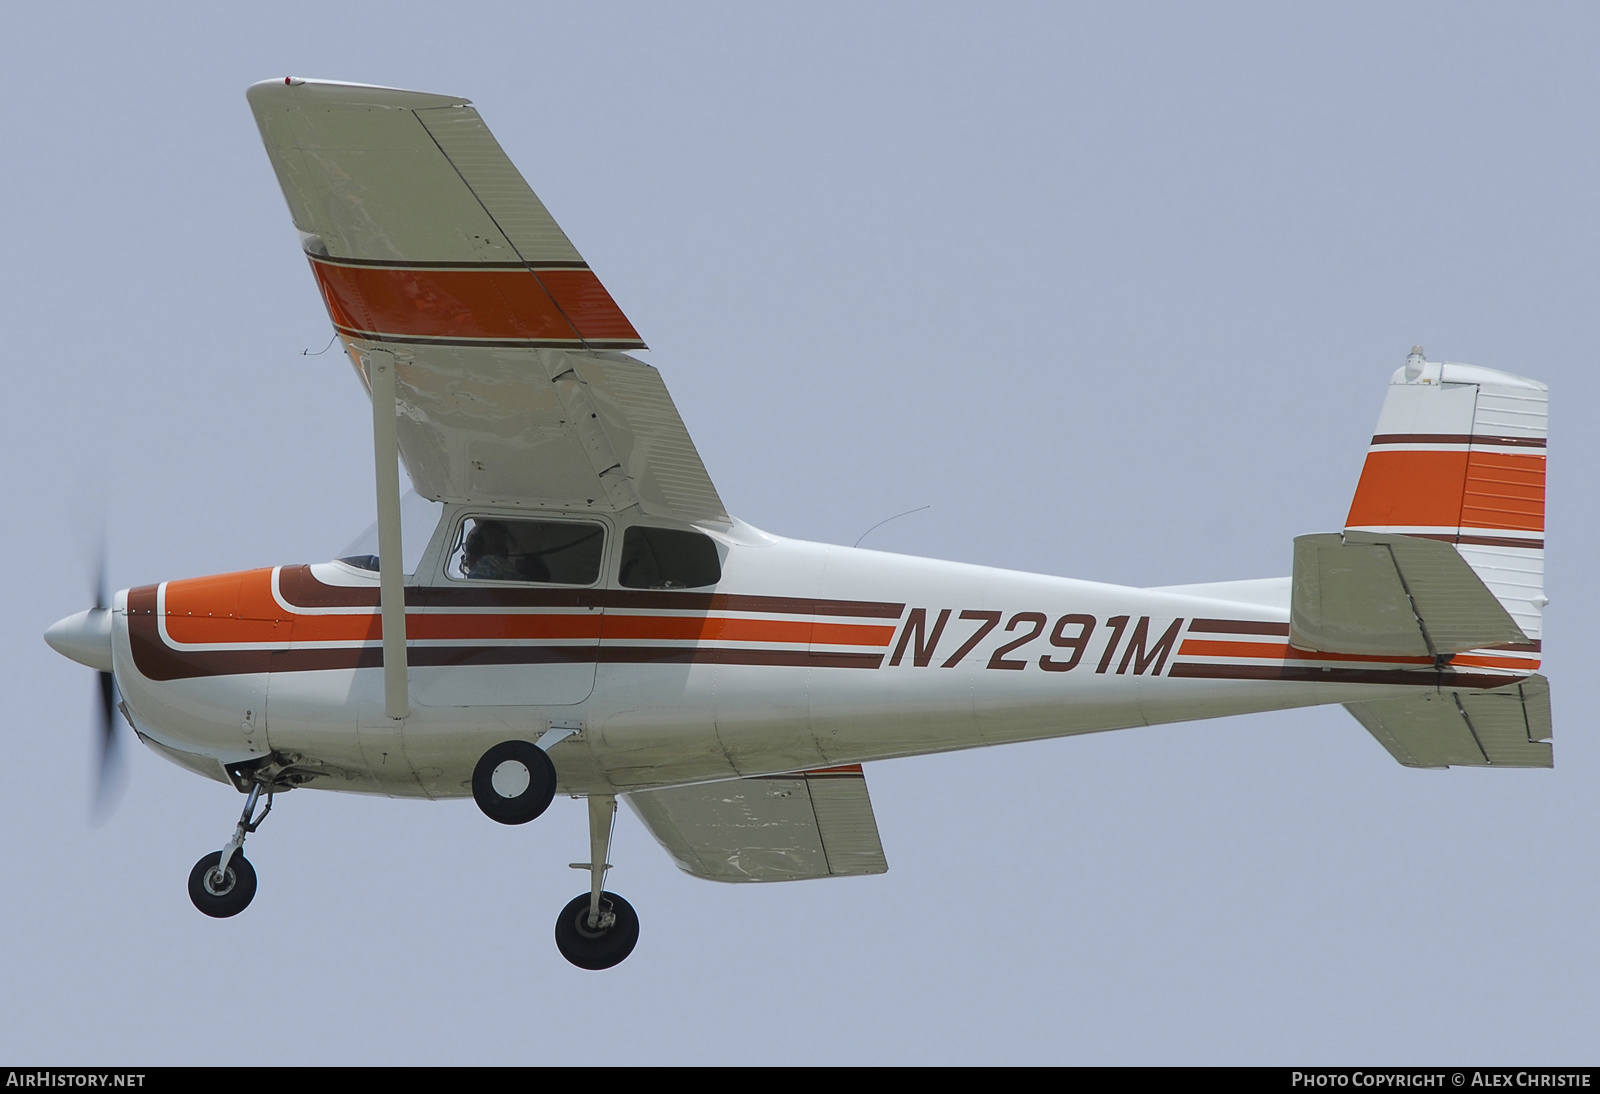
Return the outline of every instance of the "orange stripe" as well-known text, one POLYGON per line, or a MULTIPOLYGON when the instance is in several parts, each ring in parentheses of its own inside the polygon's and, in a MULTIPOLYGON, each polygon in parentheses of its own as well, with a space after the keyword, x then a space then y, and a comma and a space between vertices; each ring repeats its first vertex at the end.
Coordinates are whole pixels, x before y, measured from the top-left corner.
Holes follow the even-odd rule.
POLYGON ((1465 527, 1534 531, 1544 530, 1544 507, 1546 459, 1544 455, 1490 453, 1474 451, 1469 454, 1461 522, 1465 527))
POLYGON ((289 641, 292 625, 287 621, 244 619, 229 616, 219 617, 197 617, 168 615, 166 619, 167 632, 174 641, 184 643, 268 643, 289 641))
POLYGON ((1195 639, 1186 639, 1181 643, 1178 653, 1182 655, 1203 656, 1226 656, 1268 658, 1282 658, 1287 643, 1237 642, 1195 639))
POLYGON ((624 343, 642 344, 640 337, 593 273, 587 270, 425 269, 344 266, 311 262, 333 323, 344 329, 389 335, 437 338, 624 343))
POLYGON ((1460 526, 1469 452, 1464 451, 1401 451, 1369 451, 1345 527, 1430 526, 1455 528, 1460 526))
MULTIPOLYGON (((1424 657, 1342 654, 1323 651, 1303 651, 1285 644, 1254 642, 1239 642, 1187 639, 1180 646, 1179 655, 1219 657, 1245 657, 1294 661, 1360 661, 1405 664, 1432 664, 1431 658, 1424 657)), ((1539 662, 1527 659, 1462 654, 1455 657, 1451 663, 1458 665, 1535 670, 1539 662)))
POLYGON ((578 341, 578 335, 531 272, 524 270, 418 270, 339 266, 312 262, 333 323, 348 329, 386 334, 439 337, 578 341))
MULTIPOLYGON (((584 614, 456 615, 408 613, 406 619, 407 637, 417 639, 549 639, 598 640, 601 634, 601 614, 597 612, 584 614)), ((300 632, 297 626, 296 635, 298 640, 300 632)))
POLYGON ((176 641, 197 643, 286 641, 292 616, 282 610, 271 595, 271 568, 168 582, 165 591, 166 624, 169 635, 176 641))
POLYGON ((888 646, 896 628, 885 626, 710 617, 627 616, 607 614, 605 618, 604 635, 605 639, 711 640, 798 643, 822 645, 888 646))
POLYGON ((1191 639, 1185 639, 1179 649, 1179 655, 1238 657, 1285 660, 1344 661, 1432 665, 1432 659, 1427 657, 1346 654, 1323 651, 1303 651, 1283 643, 1257 642, 1237 642, 1191 639))
POLYGON ((537 273, 539 281, 570 322, 587 342, 642 342, 637 332, 595 275, 587 270, 542 270, 537 273))
POLYGON ((1452 664, 1479 667, 1493 667, 1523 670, 1530 672, 1537 670, 1540 664, 1538 659, 1492 657, 1483 655, 1471 655, 1461 654, 1452 659, 1452 664))

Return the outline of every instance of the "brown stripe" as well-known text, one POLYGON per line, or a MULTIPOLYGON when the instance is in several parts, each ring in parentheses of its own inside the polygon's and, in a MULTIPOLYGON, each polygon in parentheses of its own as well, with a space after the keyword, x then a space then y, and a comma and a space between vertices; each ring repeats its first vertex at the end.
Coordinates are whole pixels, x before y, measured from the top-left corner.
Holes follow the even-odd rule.
POLYGON ((880 667, 883 660, 883 654, 847 653, 795 650, 726 649, 711 647, 627 647, 605 646, 598 648, 598 662, 609 664, 705 664, 805 667, 859 668, 876 669, 880 667))
POLYGON ((1546 544, 1543 539, 1532 539, 1448 533, 1399 533, 1413 537, 1459 544, 1538 549, 1542 550, 1546 544))
MULTIPOLYGON (((315 578, 309 565, 285 565, 278 570, 279 592, 291 607, 314 608, 341 607, 379 607, 379 591, 377 586, 352 587, 329 585, 315 578)), ((407 589, 407 604, 412 604, 411 589, 407 589)))
MULTIPOLYGON (((407 646, 407 664, 412 667, 443 667, 493 665, 581 664, 594 662, 595 647, 591 645, 567 646, 514 645, 510 646, 407 646)), ((304 648, 272 651, 269 671, 275 673, 382 667, 382 646, 373 645, 359 648, 304 648)), ((227 675, 230 670, 221 670, 196 675, 227 675)), ((257 669, 236 669, 231 671, 262 671, 257 669)))
POLYGON ((1396 669, 1319 668, 1298 666, 1265 666, 1193 663, 1176 663, 1167 675, 1176 678, 1250 680, 1298 682, 1381 684, 1479 688, 1494 688, 1517 682, 1515 677, 1463 673, 1451 671, 1396 669))
POLYGON ((1462 434, 1388 434, 1372 436, 1372 445, 1421 444, 1432 443, 1441 444, 1466 444, 1470 445, 1545 448, 1547 444, 1545 438, 1462 434))
MULTIPOLYGON (((898 619, 903 614, 905 603, 873 602, 677 591, 487 587, 459 586, 406 588, 407 607, 508 607, 623 608, 698 612, 723 611, 839 617, 898 619)), ((304 608, 352 607, 374 608, 380 603, 376 586, 354 587, 328 585, 315 578, 309 565, 282 566, 279 576, 279 589, 290 606, 304 608)))
POLYGON ((809 779, 864 779, 864 771, 861 764, 855 764, 836 767, 758 776, 745 776, 742 781, 791 781, 802 778, 809 779))
POLYGON ((317 263, 340 266, 427 270, 440 269, 452 270, 543 269, 586 270, 590 268, 584 261, 521 261, 499 262, 427 261, 335 257, 305 252, 308 259, 317 263))
POLYGON ((364 341, 411 345, 520 349, 539 348, 576 348, 624 350, 649 348, 642 340, 630 339, 612 341, 601 339, 494 339, 480 338, 460 339, 394 335, 348 328, 335 323, 335 328, 343 335, 364 341))
POLYGON ((695 611, 730 611, 848 617, 898 619, 903 614, 905 603, 875 602, 731 594, 636 590, 591 590, 598 604, 606 608, 654 609, 695 611))
POLYGON ((594 348, 645 348, 641 342, 631 342, 618 346, 586 343, 577 338, 507 339, 430 337, 418 335, 395 335, 353 328, 336 322, 335 326, 339 333, 363 341, 413 345, 489 348, 527 349, 532 348, 576 348, 587 346, 594 348))
POLYGON ((1189 626, 1189 632, 1246 634, 1289 636, 1289 623, 1220 619, 1193 619, 1189 626))
POLYGON ((576 348, 622 350, 649 348, 642 340, 634 339, 612 340, 596 339, 499 339, 477 338, 460 339, 394 335, 348 328, 334 323, 340 334, 362 341, 409 345, 520 349, 541 348, 571 349, 576 348))

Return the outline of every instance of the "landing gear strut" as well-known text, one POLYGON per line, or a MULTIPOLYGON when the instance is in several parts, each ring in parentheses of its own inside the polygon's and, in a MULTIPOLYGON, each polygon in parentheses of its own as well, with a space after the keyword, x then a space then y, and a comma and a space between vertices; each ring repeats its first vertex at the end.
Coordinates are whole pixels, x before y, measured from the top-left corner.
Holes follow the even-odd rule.
POLYGON ((638 940, 640 927, 637 915, 625 899, 603 889, 605 874, 609 867, 607 860, 616 811, 616 798, 611 795, 591 795, 588 799, 591 853, 590 863, 572 864, 576 868, 587 868, 591 875, 591 890, 569 902, 560 914, 555 927, 556 944, 563 957, 576 966, 589 970, 607 969, 621 963, 633 950, 638 940))
POLYGON ((255 832, 272 808, 272 790, 266 787, 267 801, 259 816, 254 813, 264 786, 258 781, 252 786, 232 839, 222 850, 209 853, 198 861, 189 876, 188 889, 191 900, 200 912, 214 918, 227 918, 239 914, 251 903, 257 889, 257 879, 254 869, 241 852, 247 834, 255 832))

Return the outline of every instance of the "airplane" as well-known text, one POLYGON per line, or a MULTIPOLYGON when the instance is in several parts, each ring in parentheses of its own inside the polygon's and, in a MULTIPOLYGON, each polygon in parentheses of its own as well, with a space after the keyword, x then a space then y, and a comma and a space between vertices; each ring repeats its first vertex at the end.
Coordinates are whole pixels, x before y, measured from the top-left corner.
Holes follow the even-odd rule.
POLYGON ((469 99, 293 77, 252 85, 246 95, 337 337, 372 399, 377 546, 334 560, 167 581, 119 591, 45 632, 53 649, 99 672, 106 733, 116 710, 155 753, 246 796, 231 839, 196 862, 187 887, 198 911, 220 919, 245 910, 258 884, 242 848, 285 790, 315 789, 411 798, 472 799, 491 820, 513 826, 537 819, 559 793, 587 800, 589 887, 559 912, 557 950, 580 969, 610 969, 631 954, 641 933, 636 910, 606 886, 618 800, 625 801, 683 871, 716 882, 764 882, 881 874, 887 867, 862 764, 895 758, 1140 726, 1338 703, 1407 767, 1552 767, 1549 682, 1540 674, 1547 388, 1533 379, 1411 353, 1392 377, 1342 531, 1296 536, 1290 577, 1141 589, 780 538, 729 515, 656 369, 627 353, 646 344, 501 148, 469 99), (406 551, 399 462, 435 523, 406 551))

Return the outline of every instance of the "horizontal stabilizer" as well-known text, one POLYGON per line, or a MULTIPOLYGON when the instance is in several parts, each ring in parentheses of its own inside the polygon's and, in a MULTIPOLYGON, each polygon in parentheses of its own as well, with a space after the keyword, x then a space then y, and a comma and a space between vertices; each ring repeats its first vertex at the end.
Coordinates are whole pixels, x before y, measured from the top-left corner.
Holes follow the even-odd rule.
POLYGON ((1413 536, 1351 531, 1297 537, 1295 542, 1290 641, 1295 648, 1338 653, 1437 657, 1509 643, 1530 641, 1494 594, 1452 544, 1413 536))
POLYGON ((780 776, 751 778, 624 795, 627 801, 681 869, 703 879, 733 882, 802 880, 811 878, 885 873, 887 868, 862 769, 857 765, 780 776))
POLYGON ((1409 767, 1438 768, 1454 766, 1553 767, 1551 711, 1548 680, 1536 674, 1518 683, 1491 691, 1466 690, 1429 692, 1409 698, 1346 704, 1347 708, 1400 763, 1409 767))

